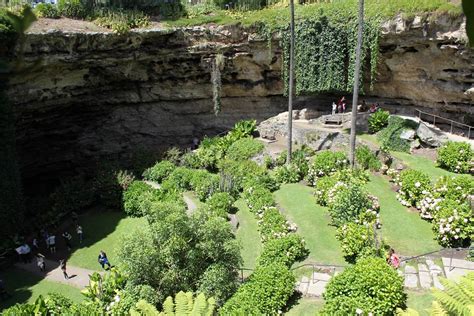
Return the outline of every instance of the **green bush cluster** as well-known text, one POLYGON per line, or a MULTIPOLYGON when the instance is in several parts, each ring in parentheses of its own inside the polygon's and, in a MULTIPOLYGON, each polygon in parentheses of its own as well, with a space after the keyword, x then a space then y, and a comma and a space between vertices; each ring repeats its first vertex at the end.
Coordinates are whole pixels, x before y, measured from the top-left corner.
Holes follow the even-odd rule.
POLYGON ((376 255, 375 246, 374 248, 375 241, 373 229, 374 229, 373 225, 368 224, 362 225, 351 222, 343 225, 337 229, 336 238, 341 242, 341 246, 345 259, 349 262, 354 263, 360 258, 376 255))
POLYGON ((400 188, 398 192, 397 197, 403 205, 408 206, 417 206, 422 199, 428 194, 431 189, 432 184, 430 179, 428 175, 420 171, 411 169, 406 169, 401 172, 399 178, 399 183, 400 188))
POLYGON ((433 218, 432 228, 437 237, 437 241, 444 247, 457 247, 470 246, 472 238, 474 240, 474 222, 470 205, 466 202, 460 203, 451 199, 443 199, 438 205, 439 209, 434 213, 433 218))
POLYGON ((84 19, 87 18, 90 13, 88 9, 81 0, 58 0, 57 7, 58 10, 61 16, 72 18, 84 19))
POLYGON ((334 224, 339 227, 349 222, 358 221, 361 214, 365 213, 366 210, 371 208, 372 204, 367 193, 358 185, 354 184, 350 184, 347 186, 342 186, 335 195, 334 200, 329 205, 328 211, 334 224))
POLYGON ((131 10, 116 9, 112 10, 102 10, 97 12, 98 17, 93 21, 98 25, 103 27, 108 28, 119 34, 125 34, 130 31, 130 29, 146 27, 150 24, 150 18, 143 11, 135 10, 131 10))
POLYGON ((399 307, 404 307, 406 302, 406 297, 403 286, 403 278, 381 258, 361 258, 354 266, 347 268, 341 273, 330 280, 323 295, 325 302, 321 315, 366 315, 370 314, 377 315, 391 315, 399 307))
POLYGON ((468 173, 473 170, 474 162, 474 152, 472 149, 470 144, 465 142, 457 142, 449 141, 442 146, 438 149, 438 153, 437 162, 440 167, 456 173, 468 173))
POLYGON ((219 192, 210 196, 206 203, 207 205, 210 209, 218 214, 222 217, 227 218, 227 213, 230 213, 234 204, 235 200, 229 193, 225 192, 219 192))
POLYGON ((391 150, 404 152, 408 152, 410 148, 410 141, 400 138, 401 133, 407 129, 416 130, 418 124, 414 121, 396 116, 389 116, 388 123, 387 127, 380 131, 377 135, 378 140, 381 142, 382 146, 391 150))
POLYGON ((48 18, 55 19, 60 18, 60 13, 57 6, 49 3, 38 3, 35 8, 35 12, 38 17, 48 18))
POLYGON ((389 117, 390 115, 388 111, 380 110, 379 110, 369 116, 368 121, 368 129, 369 133, 373 134, 378 132, 387 126, 388 124, 389 117))
POLYGON ((122 200, 123 191, 127 189, 128 187, 135 179, 134 175, 132 173, 125 170, 121 170, 118 166, 108 164, 106 165, 100 166, 96 172, 96 176, 93 182, 93 188, 99 201, 104 205, 113 209, 121 209, 123 205, 122 200))
POLYGON ((346 156, 343 152, 321 151, 315 155, 313 160, 309 167, 307 179, 311 185, 315 185, 317 178, 332 174, 347 167, 348 161, 346 156))
POLYGON ((356 159, 357 163, 360 167, 361 168, 365 170, 370 170, 377 171, 381 168, 381 164, 380 160, 376 157, 375 153, 372 152, 369 147, 365 145, 362 145, 357 147, 356 152, 356 159))
POLYGON ((160 183, 172 173, 176 168, 176 166, 171 162, 167 160, 164 160, 157 163, 152 167, 145 170, 143 174, 143 178, 147 180, 154 181, 160 183))
POLYGON ((123 195, 123 203, 124 209, 128 216, 137 217, 141 217, 146 215, 146 214, 141 206, 145 197, 147 193, 152 194, 147 198, 159 200, 160 196, 160 191, 153 188, 147 184, 141 181, 133 181, 123 195))
POLYGON ((287 164, 282 166, 276 167, 274 170, 274 176, 277 182, 280 183, 295 183, 299 182, 302 178, 301 177, 301 173, 300 169, 298 165, 294 163, 290 163, 292 164, 287 164))
POLYGON ((264 147, 263 143, 253 138, 249 137, 245 137, 234 142, 228 149, 226 154, 226 158, 232 160, 238 161, 241 160, 245 160, 249 159, 253 157, 257 154, 263 151, 264 147))
POLYGON ((60 217, 60 214, 65 215, 75 211, 83 210, 85 208, 93 204, 95 197, 94 191, 88 183, 84 176, 75 176, 62 181, 62 182, 51 195, 51 199, 55 216, 60 217))
POLYGON ((270 240, 265 244, 263 251, 258 259, 258 265, 268 265, 274 263, 281 263, 285 265, 289 268, 297 261, 303 260, 308 254, 308 250, 306 249, 304 240, 300 236, 296 234, 290 234, 284 237, 270 240))

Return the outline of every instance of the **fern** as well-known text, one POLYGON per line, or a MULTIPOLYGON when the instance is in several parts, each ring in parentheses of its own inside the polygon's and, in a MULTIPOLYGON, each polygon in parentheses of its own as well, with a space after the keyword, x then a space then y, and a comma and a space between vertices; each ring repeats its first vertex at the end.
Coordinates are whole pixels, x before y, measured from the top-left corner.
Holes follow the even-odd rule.
POLYGON ((191 292, 186 292, 185 295, 186 293, 187 301, 187 314, 190 314, 192 312, 193 308, 193 293, 191 292))
POLYGON ((397 316, 419 316, 419 314, 416 310, 409 308, 408 307, 405 311, 400 308, 397 308, 396 313, 397 316))
POLYGON ((434 295, 439 303, 440 307, 448 313, 463 316, 468 316, 472 315, 472 311, 474 308, 474 273, 469 273, 468 275, 461 278, 459 284, 445 279, 440 280, 444 287, 444 291, 434 290, 434 295))
POLYGON ((175 313, 180 316, 183 315, 188 315, 188 298, 186 294, 182 291, 181 291, 176 295, 175 300, 175 313))
POLYGON ((448 316, 448 315, 439 302, 435 301, 432 303, 432 307, 430 313, 431 316, 448 316))
POLYGON ((208 304, 206 316, 210 316, 214 315, 214 311, 216 306, 216 302, 215 299, 211 297, 207 301, 208 304))
POLYGON ((173 299, 170 295, 169 297, 167 297, 163 305, 163 314, 167 316, 174 316, 174 304, 173 299))
POLYGON ((206 310, 207 308, 207 304, 205 296, 203 293, 200 293, 196 298, 194 302, 193 311, 192 309, 191 315, 194 316, 205 315, 206 310))
POLYGON ((159 314, 157 310, 153 305, 149 303, 144 300, 139 300, 136 304, 134 310, 133 307, 130 311, 130 315, 133 316, 158 316, 159 314))

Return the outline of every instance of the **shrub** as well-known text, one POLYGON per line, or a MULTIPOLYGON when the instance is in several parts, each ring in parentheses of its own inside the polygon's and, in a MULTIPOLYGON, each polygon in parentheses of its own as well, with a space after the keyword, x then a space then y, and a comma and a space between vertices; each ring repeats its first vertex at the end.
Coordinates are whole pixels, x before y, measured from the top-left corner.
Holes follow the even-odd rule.
POLYGON ((469 143, 463 142, 455 142, 449 141, 442 146, 438 150, 438 155, 437 162, 440 167, 456 173, 468 173, 472 168, 474 164, 474 152, 471 147, 469 143))
POLYGON ((300 181, 301 179, 300 172, 301 172, 298 166, 298 165, 291 163, 292 164, 288 164, 275 168, 274 176, 277 182, 280 183, 296 183, 300 181))
POLYGON ((269 240, 269 241, 265 243, 263 250, 258 260, 258 266, 268 265, 274 263, 280 263, 285 265, 289 268, 297 261, 303 260, 308 254, 308 250, 306 249, 304 240, 298 235, 294 234, 290 234, 286 236, 281 238, 269 240))
POLYGON ((132 173, 125 170, 120 170, 117 165, 104 164, 98 168, 96 176, 93 182, 93 188, 100 202, 106 206, 115 209, 122 209, 123 205, 122 197, 123 191, 127 189, 128 187, 135 179, 134 175, 132 173))
POLYGON ((137 10, 123 10, 116 9, 112 10, 104 10, 99 13, 99 17, 94 21, 97 25, 111 29, 115 32, 119 34, 123 34, 127 33, 130 29, 149 26, 150 22, 150 18, 141 11, 137 10))
POLYGON ((382 145, 386 148, 390 150, 408 152, 410 148, 410 142, 407 140, 399 138, 402 132, 408 129, 417 129, 418 123, 408 119, 406 120, 400 117, 396 116, 390 116, 388 120, 388 126, 384 129, 379 132, 377 136, 382 145))
POLYGON ((181 158, 181 162, 182 166, 187 167, 193 169, 197 169, 201 167, 201 162, 198 155, 196 153, 192 152, 186 152, 181 158))
POLYGON ((219 192, 221 193, 215 193, 208 199, 206 203, 213 211, 217 211, 222 217, 226 218, 228 213, 231 211, 233 204, 235 200, 229 193, 223 192, 219 192))
POLYGON ((397 307, 404 307, 406 300, 406 296, 403 291, 403 278, 381 258, 369 258, 360 259, 354 266, 347 268, 340 274, 333 277, 329 282, 323 295, 325 303, 322 313, 324 315, 357 315, 357 310, 361 310, 363 315, 370 313, 374 315, 391 315, 395 311, 397 307))
POLYGON ((193 190, 196 194, 200 201, 205 201, 214 193, 219 191, 219 183, 220 179, 219 175, 212 174, 204 170, 196 171, 191 179, 190 184, 193 190))
POLYGON ((272 263, 271 265, 259 266, 251 276, 248 281, 241 286, 233 297, 229 299, 220 311, 221 315, 273 315, 283 308, 294 291, 295 277, 293 274, 285 265, 277 263, 272 263))
POLYGON ((35 8, 35 12, 37 16, 45 18, 49 18, 54 19, 60 18, 59 10, 58 10, 57 6, 49 3, 38 3, 35 8))
POLYGON ((225 263, 220 263, 209 266, 207 270, 203 274, 199 281, 198 288, 198 292, 204 293, 207 297, 213 297, 216 301, 218 306, 222 306, 228 298, 232 296, 238 288, 239 284, 237 280, 237 272, 235 271, 229 273, 229 269, 225 265, 225 263))
POLYGON ((258 175, 257 175, 253 177, 249 178, 246 179, 243 184, 244 190, 249 188, 256 187, 262 187, 267 189, 272 192, 273 192, 279 189, 280 185, 275 179, 275 178, 266 173, 258 175))
POLYGON ((333 201, 329 205, 328 211, 332 219, 333 224, 339 227, 349 222, 359 221, 360 215, 364 213, 373 206, 366 192, 362 190, 359 185, 351 184, 347 186, 341 186, 336 193, 333 201))
POLYGON ((376 156, 370 149, 368 146, 364 145, 360 146, 356 149, 356 160, 360 167, 365 170, 369 170, 367 169, 378 171, 381 167, 381 162, 376 156))
POLYGON ((75 176, 61 182, 61 183, 54 191, 51 195, 52 206, 54 213, 51 217, 60 217, 59 214, 67 214, 72 212, 81 210, 93 204, 95 200, 95 193, 92 186, 89 184, 83 176, 75 176))
POLYGON ((224 158, 227 150, 231 143, 220 137, 216 137, 212 138, 205 137, 202 141, 199 147, 195 152, 199 160, 200 167, 208 169, 212 171, 216 169, 218 162, 224 158))
POLYGON ((431 188, 431 182, 429 176, 418 170, 406 169, 401 172, 399 178, 399 184, 400 188, 398 192, 397 197, 403 205, 408 206, 416 206, 424 197, 428 193, 431 188))
POLYGON ((316 179, 323 176, 332 174, 339 170, 343 169, 347 167, 347 160, 346 156, 343 152, 321 151, 315 155, 314 159, 312 163, 309 168, 308 175, 308 182, 313 185, 316 183, 316 179))
POLYGON ((253 135, 252 134, 256 131, 257 124, 256 126, 256 120, 244 120, 240 121, 235 124, 233 129, 229 132, 228 137, 234 141, 236 141, 242 138, 248 137, 253 135))
POLYGON ((371 224, 363 225, 351 222, 339 227, 336 234, 336 238, 341 242, 341 246, 343 254, 347 261, 352 263, 356 261, 357 259, 369 256, 374 255, 376 251, 375 246, 375 242, 373 228, 371 224))
POLYGON ((71 18, 85 19, 88 15, 88 13, 89 13, 87 9, 83 4, 81 0, 58 0, 57 8, 58 8, 59 13, 63 16, 71 18))
POLYGON ((379 110, 369 116, 368 121, 368 127, 369 133, 376 133, 381 130, 388 125, 389 113, 388 111, 379 110))
POLYGON ((172 147, 168 149, 165 154, 165 160, 169 161, 175 165, 179 165, 182 155, 182 150, 177 147, 172 147))
POLYGON ((334 177, 328 176, 324 176, 326 177, 319 178, 316 183, 315 188, 315 194, 317 203, 322 206, 327 206, 329 201, 329 192, 336 184, 338 182, 336 178, 334 177))
POLYGON ((162 186, 164 190, 176 190, 185 191, 191 189, 191 182, 196 171, 194 170, 183 167, 176 167, 169 175, 165 181, 163 181, 162 186))
POLYGON ((226 158, 233 160, 246 160, 251 158, 262 151, 264 149, 264 145, 259 141, 253 138, 247 137, 236 141, 229 147, 227 151, 226 158))
POLYGON ((289 223, 276 207, 264 207, 258 211, 257 214, 259 229, 261 237, 261 241, 264 242, 274 239, 281 238, 287 236, 290 230, 289 223))
POLYGON ((258 176, 266 174, 266 170, 255 162, 250 160, 240 161, 235 161, 226 159, 221 162, 219 166, 221 173, 227 176, 231 177, 233 186, 239 191, 243 189, 243 185, 246 181, 252 177, 258 176))
POLYGON ((133 181, 126 191, 125 191, 123 195, 123 199, 124 209, 127 215, 134 217, 140 217, 146 215, 143 211, 141 204, 144 197, 144 193, 151 193, 150 199, 156 196, 156 199, 158 199, 160 190, 156 190, 145 183, 141 181, 133 181))
POLYGON ((459 203, 456 201, 449 199, 441 201, 438 205, 438 210, 434 213, 432 227, 433 231, 437 234, 437 239, 440 245, 444 247, 456 247, 470 245, 471 240, 474 235, 474 222, 470 206, 466 203, 459 203))
POLYGON ((163 161, 156 163, 153 167, 146 169, 143 173, 143 178, 147 180, 159 182, 160 183, 172 173, 176 168, 176 166, 171 162, 167 160, 163 160, 163 161))
POLYGON ((250 187, 246 188, 243 194, 243 198, 244 198, 249 208, 252 212, 256 213, 265 207, 275 206, 275 202, 271 191, 264 187, 258 186, 256 187, 250 187))

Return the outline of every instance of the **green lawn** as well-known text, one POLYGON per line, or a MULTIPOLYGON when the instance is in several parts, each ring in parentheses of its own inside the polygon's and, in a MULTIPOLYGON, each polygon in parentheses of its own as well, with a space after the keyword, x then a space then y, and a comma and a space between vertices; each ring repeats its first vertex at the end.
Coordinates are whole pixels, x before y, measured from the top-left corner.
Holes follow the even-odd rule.
POLYGON ((425 157, 402 152, 392 152, 392 155, 396 158, 402 161, 406 164, 409 168, 421 171, 425 173, 430 176, 430 178, 434 181, 442 176, 456 176, 457 174, 448 171, 441 168, 437 167, 435 162, 425 157))
POLYGON ((324 264, 345 264, 340 247, 340 243, 336 240, 335 236, 336 228, 330 225, 330 219, 327 213, 327 209, 316 204, 316 200, 312 195, 313 189, 301 184, 288 184, 281 186, 280 190, 275 192, 275 197, 277 202, 284 212, 288 219, 298 225, 298 233, 305 239, 307 246, 310 251, 308 260, 324 264))
POLYGON ((100 266, 96 260, 101 249, 106 252, 110 262, 114 264, 116 261, 115 253, 121 236, 132 232, 146 221, 144 218, 127 218, 123 212, 104 212, 100 213, 91 213, 79 218, 84 231, 84 241, 80 248, 75 250, 68 261, 69 265, 95 270, 101 270, 100 266))
POLYGON ((415 255, 437 250, 441 248, 433 238, 434 234, 431 230, 431 224, 420 218, 419 214, 408 209, 400 204, 396 197, 396 193, 391 190, 391 186, 387 179, 380 176, 371 175, 370 180, 366 185, 368 192, 378 197, 381 209, 380 214, 382 225, 382 229, 379 231, 390 246, 403 255, 415 255))
POLYGON ((293 306, 291 306, 290 310, 283 314, 290 316, 313 316, 317 314, 322 308, 325 302, 321 299, 304 298, 300 298, 293 306))
POLYGON ((79 302, 84 298, 80 292, 80 289, 67 285, 53 282, 45 280, 40 277, 28 272, 15 268, 11 268, 0 272, 0 278, 4 280, 7 291, 13 296, 7 300, 0 303, 0 310, 14 305, 17 303, 31 303, 35 301, 39 295, 45 295, 51 292, 59 293, 69 298, 75 302, 79 302))
POLYGON ((260 235, 258 231, 257 221, 252 213, 251 213, 243 199, 236 200, 235 206, 238 208, 238 212, 236 214, 239 221, 239 227, 236 233, 237 240, 239 241, 242 247, 241 252, 243 260, 243 267, 252 269, 255 268, 257 258, 260 254, 262 249, 262 245, 260 239, 260 235))
POLYGON ((421 292, 407 291, 408 298, 407 303, 407 307, 417 310, 419 312, 420 316, 428 316, 429 314, 428 310, 431 308, 432 303, 434 300, 434 298, 431 292, 421 292))

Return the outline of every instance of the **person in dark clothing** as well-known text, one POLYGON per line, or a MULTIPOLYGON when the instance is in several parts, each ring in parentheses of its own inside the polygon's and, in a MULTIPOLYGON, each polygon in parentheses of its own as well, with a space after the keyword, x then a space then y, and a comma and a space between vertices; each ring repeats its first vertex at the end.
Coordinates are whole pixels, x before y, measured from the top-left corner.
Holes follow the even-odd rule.
POLYGON ((60 268, 62 271, 65 279, 68 280, 69 278, 69 277, 66 270, 66 261, 65 259, 61 259, 59 262, 60 264, 60 268))
POLYGON ((64 232, 62 235, 63 239, 64 238, 68 251, 69 251, 73 248, 72 247, 71 243, 72 235, 67 232, 64 232))
POLYGON ((102 267, 104 269, 109 269, 112 267, 108 260, 107 256, 105 252, 101 250, 98 257, 98 261, 102 267), (109 268, 105 268, 106 264, 108 267, 109 268))

